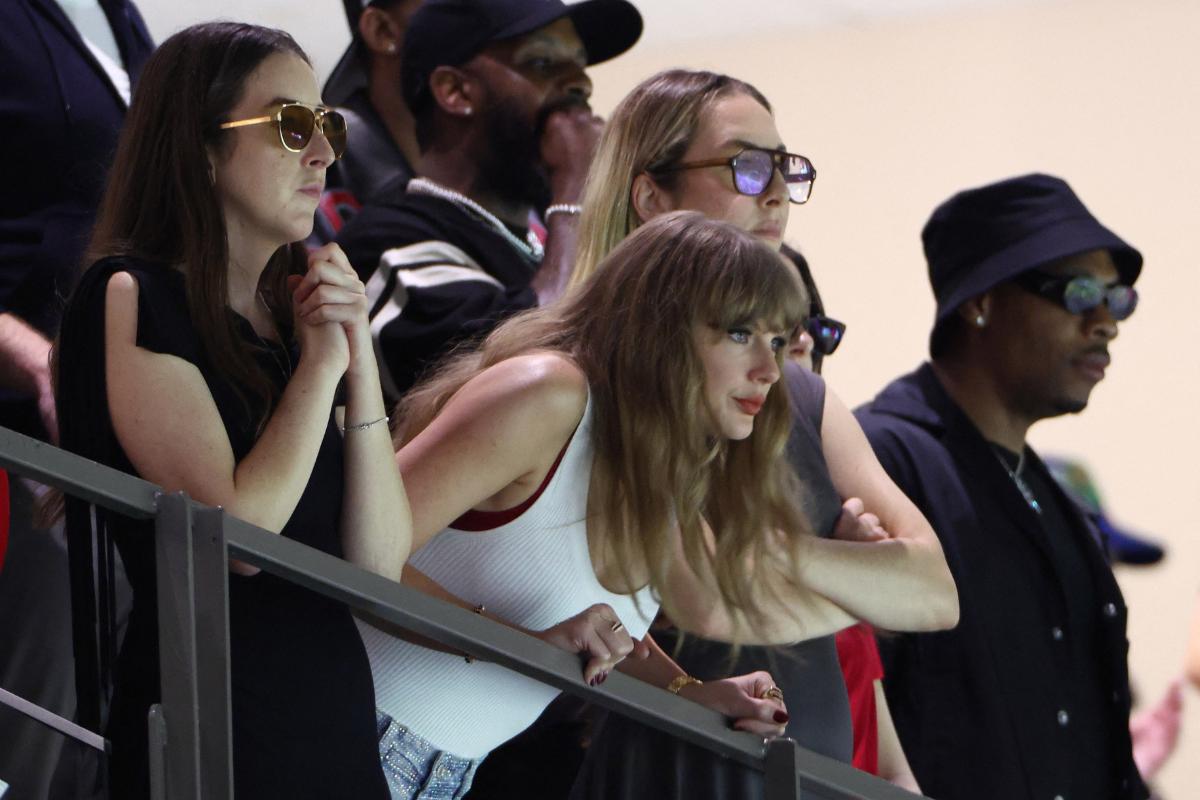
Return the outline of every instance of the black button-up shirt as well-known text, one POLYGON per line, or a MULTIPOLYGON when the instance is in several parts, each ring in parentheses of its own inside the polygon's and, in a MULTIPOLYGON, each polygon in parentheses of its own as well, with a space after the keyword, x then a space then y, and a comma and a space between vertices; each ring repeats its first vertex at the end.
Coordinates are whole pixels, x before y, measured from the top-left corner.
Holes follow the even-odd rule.
POLYGON ((1032 510, 1002 458, 946 394, 928 365, 892 383, 857 415, 885 469, 928 518, 941 541, 960 594, 960 625, 953 631, 886 637, 880 641, 886 671, 885 688, 901 741, 923 791, 940 800, 1140 800, 1148 795, 1134 765, 1128 729, 1129 702, 1124 601, 1103 555, 1095 528, 1056 486, 1035 453, 1028 449, 1023 476, 1043 511, 1032 510))

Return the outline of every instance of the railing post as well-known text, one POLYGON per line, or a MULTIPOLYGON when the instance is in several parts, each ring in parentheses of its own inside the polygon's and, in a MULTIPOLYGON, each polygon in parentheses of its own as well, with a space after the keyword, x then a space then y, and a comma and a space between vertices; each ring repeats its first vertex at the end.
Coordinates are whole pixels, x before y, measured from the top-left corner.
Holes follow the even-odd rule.
POLYGON ((178 493, 159 497, 156 531, 162 716, 165 723, 165 776, 167 793, 171 800, 219 800, 232 797, 232 758, 230 712, 228 605, 228 571, 222 509, 198 509, 193 513, 186 495, 178 493))
POLYGON ((800 776, 797 767, 797 750, 798 746, 794 740, 780 737, 769 742, 766 749, 764 768, 764 800, 800 800, 801 796, 800 776))

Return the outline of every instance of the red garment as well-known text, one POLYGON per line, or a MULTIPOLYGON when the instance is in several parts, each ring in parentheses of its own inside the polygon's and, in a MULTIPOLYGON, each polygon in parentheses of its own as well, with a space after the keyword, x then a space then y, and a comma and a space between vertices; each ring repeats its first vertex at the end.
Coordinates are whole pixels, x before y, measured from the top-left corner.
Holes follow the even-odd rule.
POLYGON ((9 521, 9 497, 8 476, 4 470, 0 470, 0 569, 2 569, 8 541, 9 521))
POLYGON ((874 681, 883 679, 883 668, 872 628, 865 622, 838 632, 835 638, 839 660, 847 688, 851 713, 853 737, 853 753, 852 764, 857 769, 878 775, 878 725, 874 681))

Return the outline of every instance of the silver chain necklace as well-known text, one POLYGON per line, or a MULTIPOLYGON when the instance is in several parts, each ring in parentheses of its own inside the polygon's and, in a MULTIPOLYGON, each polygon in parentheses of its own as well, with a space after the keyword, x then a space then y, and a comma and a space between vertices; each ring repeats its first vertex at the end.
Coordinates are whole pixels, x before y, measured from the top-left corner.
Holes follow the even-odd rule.
POLYGON ((534 261, 540 262, 544 254, 544 246, 533 231, 528 232, 524 242, 519 238, 500 220, 477 203, 464 195, 440 185, 427 178, 413 178, 407 185, 408 191, 437 197, 455 204, 473 213, 490 225, 513 246, 519 251, 534 261))
POLYGON ((1026 482, 1022 479, 1021 474, 1025 465, 1025 453, 1023 447, 1019 454, 1015 471, 1008 463, 994 444, 993 452, 1010 477, 1014 484, 1018 489, 1028 505, 1034 512, 1041 514, 1042 510, 1039 502, 1026 482))

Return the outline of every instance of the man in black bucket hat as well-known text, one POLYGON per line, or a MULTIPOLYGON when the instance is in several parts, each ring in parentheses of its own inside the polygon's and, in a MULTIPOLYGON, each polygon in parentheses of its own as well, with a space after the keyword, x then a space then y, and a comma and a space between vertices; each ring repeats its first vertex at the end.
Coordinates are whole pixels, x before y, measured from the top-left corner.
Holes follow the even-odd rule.
POLYGON ((962 619, 954 631, 883 638, 887 696, 902 742, 922 791, 941 800, 1140 800, 1148 795, 1131 754, 1125 605, 1105 558, 1101 534, 1060 488, 1024 438, 1037 420, 1083 410, 1110 363, 1108 346, 1138 303, 1133 285, 1143 265, 1140 253, 1097 221, 1063 180, 1035 173, 958 193, 935 210, 922 235, 937 310, 930 340, 931 362, 892 383, 856 414, 885 469, 934 525, 958 585, 962 619))
POLYGON ((642 18, 628 0, 588 0, 568 5, 558 0, 428 0, 412 15, 403 46, 401 81, 405 101, 414 118, 421 155, 413 181, 385 186, 341 231, 336 239, 368 287, 384 386, 391 396, 401 395, 456 342, 484 334, 504 317, 555 297, 570 277, 579 212, 578 199, 603 122, 590 109, 591 82, 585 68, 623 53, 641 36, 642 18))

